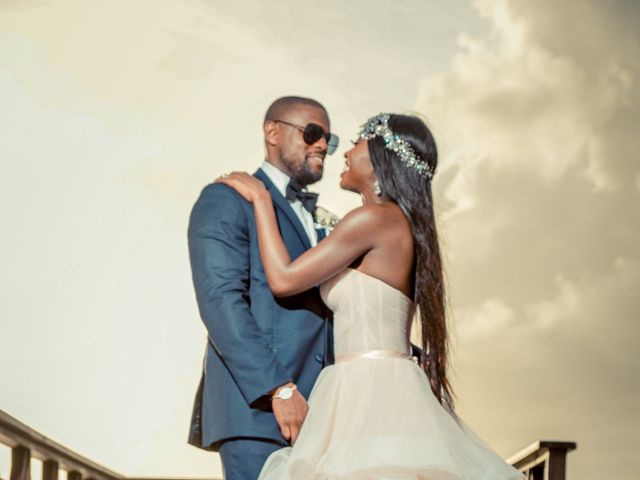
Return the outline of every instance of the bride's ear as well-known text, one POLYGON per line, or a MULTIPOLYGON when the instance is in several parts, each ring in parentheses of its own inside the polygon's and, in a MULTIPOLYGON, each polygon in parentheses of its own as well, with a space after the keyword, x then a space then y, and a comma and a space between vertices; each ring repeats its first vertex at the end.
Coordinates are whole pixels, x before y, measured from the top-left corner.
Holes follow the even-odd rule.
POLYGON ((263 127, 265 140, 268 145, 275 146, 278 144, 278 127, 276 122, 270 121, 266 121, 263 127))

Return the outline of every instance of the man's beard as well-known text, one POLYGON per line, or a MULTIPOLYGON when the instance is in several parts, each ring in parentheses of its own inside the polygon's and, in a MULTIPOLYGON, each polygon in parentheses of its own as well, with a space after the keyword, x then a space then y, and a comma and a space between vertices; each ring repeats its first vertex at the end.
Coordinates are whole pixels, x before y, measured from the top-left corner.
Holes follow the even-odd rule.
POLYGON ((304 187, 317 182, 322 179, 323 173, 323 169, 317 172, 312 169, 309 162, 306 157, 303 159, 302 163, 298 166, 288 158, 281 155, 281 159, 288 168, 290 172, 292 172, 291 178, 297 182, 300 186, 304 187))

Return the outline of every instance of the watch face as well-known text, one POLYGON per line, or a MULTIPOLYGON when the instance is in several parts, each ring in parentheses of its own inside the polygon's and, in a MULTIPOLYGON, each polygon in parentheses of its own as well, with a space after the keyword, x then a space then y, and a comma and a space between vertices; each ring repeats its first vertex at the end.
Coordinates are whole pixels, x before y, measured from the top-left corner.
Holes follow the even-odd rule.
POLYGON ((278 394, 278 398, 285 400, 290 399, 293 394, 293 390, 289 387, 284 387, 282 388, 281 388, 278 394))

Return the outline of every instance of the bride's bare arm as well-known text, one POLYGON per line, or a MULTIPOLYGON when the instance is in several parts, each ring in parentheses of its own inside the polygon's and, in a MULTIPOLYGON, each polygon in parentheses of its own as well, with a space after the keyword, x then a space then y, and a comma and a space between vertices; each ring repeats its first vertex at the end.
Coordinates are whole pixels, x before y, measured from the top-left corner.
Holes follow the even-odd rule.
POLYGON ((260 254, 270 288, 276 296, 289 296, 306 290, 333 276, 347 267, 355 260, 375 247, 376 232, 383 228, 384 215, 380 215, 380 206, 374 205, 357 208, 344 217, 335 228, 330 236, 321 241, 318 245, 292 261, 280 234, 270 195, 261 182, 248 174, 234 173, 218 180, 237 190, 244 198, 253 203, 255 212, 260 254))
POLYGON ((291 261, 278 229, 271 198, 260 198, 254 205, 261 257, 269 285, 275 296, 289 296, 306 290, 333 276, 347 267, 355 260, 374 247, 373 234, 378 216, 373 212, 371 207, 361 207, 351 212, 336 226, 331 235, 323 240, 315 247, 307 251, 295 260, 291 261))

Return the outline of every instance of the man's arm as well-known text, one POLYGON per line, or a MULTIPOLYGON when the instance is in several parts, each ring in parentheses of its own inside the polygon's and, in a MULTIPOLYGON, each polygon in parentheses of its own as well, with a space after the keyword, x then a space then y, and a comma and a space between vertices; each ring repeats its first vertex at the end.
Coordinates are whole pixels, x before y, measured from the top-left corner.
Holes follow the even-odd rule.
POLYGON ((251 405, 279 386, 291 381, 291 377, 269 346, 249 307, 249 278, 250 272, 248 220, 242 204, 244 200, 234 191, 225 185, 213 184, 204 189, 191 214, 188 237, 193 280, 201 317, 207 329, 209 338, 225 364, 247 403, 251 405))

